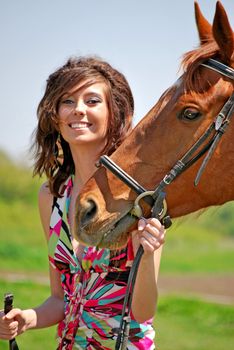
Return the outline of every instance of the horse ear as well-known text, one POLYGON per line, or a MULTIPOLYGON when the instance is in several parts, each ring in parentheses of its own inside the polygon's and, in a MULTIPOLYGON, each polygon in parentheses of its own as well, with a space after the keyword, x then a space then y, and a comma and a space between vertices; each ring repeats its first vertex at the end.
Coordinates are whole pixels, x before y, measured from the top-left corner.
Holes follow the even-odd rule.
POLYGON ((221 3, 218 1, 216 5, 216 10, 213 25, 213 35, 220 49, 220 53, 223 59, 226 63, 230 63, 231 58, 233 54, 234 48, 234 37, 233 32, 231 27, 225 10, 221 3))
POLYGON ((203 15, 197 2, 195 1, 194 5, 195 9, 195 16, 197 27, 201 45, 208 42, 210 39, 212 35, 212 28, 211 24, 207 21, 203 15))

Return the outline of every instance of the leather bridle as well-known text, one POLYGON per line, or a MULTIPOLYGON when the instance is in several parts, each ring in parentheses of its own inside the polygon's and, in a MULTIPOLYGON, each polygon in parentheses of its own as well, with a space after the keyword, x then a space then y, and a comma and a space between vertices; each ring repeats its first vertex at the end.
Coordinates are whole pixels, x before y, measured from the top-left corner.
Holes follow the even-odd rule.
MULTIPOLYGON (((156 217, 163 223, 166 228, 171 225, 171 221, 169 215, 167 215, 167 208, 165 198, 165 188, 170 184, 182 173, 192 165, 205 154, 206 155, 199 169, 194 183, 197 185, 205 168, 227 127, 234 112, 234 93, 232 93, 213 122, 202 135, 191 147, 182 158, 178 160, 168 173, 164 177, 153 191, 148 191, 118 166, 106 155, 100 157, 99 162, 134 191, 138 194, 130 213, 139 218, 143 216, 142 210, 139 203, 142 198, 152 207, 151 211, 152 217, 156 217)), ((119 328, 112 330, 118 335, 115 350, 125 350, 127 347, 131 319, 130 315, 133 290, 136 278, 138 268, 143 251, 142 245, 140 246, 135 257, 132 267, 129 274, 128 283, 124 301, 121 319, 119 328)), ((213 70, 229 79, 234 80, 234 69, 214 59, 209 59, 199 65, 213 70)))

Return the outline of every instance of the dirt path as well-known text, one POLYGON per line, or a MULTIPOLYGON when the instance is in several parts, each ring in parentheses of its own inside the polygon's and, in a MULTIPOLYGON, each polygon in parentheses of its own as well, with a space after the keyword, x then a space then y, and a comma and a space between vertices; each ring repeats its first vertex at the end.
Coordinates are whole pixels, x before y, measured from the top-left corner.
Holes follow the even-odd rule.
POLYGON ((192 277, 189 275, 176 275, 167 276, 161 275, 159 278, 159 291, 161 295, 170 294, 181 294, 191 296, 197 296, 205 300, 225 304, 234 304, 234 275, 192 275, 192 277))
MULTIPOLYGON (((160 275, 158 285, 159 283, 159 291, 160 295, 178 295, 195 296, 207 301, 225 304, 230 304, 234 305, 234 275, 192 275, 192 277, 189 275, 160 275)), ((0 279, 11 282, 24 281, 31 281, 48 286, 49 282, 47 275, 37 273, 22 273, 0 272, 0 279)))

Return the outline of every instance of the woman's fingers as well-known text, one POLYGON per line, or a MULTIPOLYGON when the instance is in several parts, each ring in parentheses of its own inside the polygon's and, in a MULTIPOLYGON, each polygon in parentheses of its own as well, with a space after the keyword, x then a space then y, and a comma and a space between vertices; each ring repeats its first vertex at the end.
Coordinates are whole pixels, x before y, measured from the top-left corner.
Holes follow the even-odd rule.
POLYGON ((12 322, 10 321, 14 320, 14 318, 21 316, 22 311, 20 309, 16 308, 14 308, 5 315, 3 316, 3 320, 4 320, 12 322))
POLYGON ((152 218, 147 219, 141 218, 139 221, 138 225, 138 229, 140 242, 142 245, 145 251, 153 252, 157 249, 164 243, 165 239, 165 229, 158 219, 152 218))
POLYGON ((20 319, 22 311, 19 309, 12 309, 10 312, 5 315, 3 311, 0 312, 0 338, 3 339, 9 340, 12 339, 18 335, 19 325, 19 321, 16 319, 18 318, 20 319))

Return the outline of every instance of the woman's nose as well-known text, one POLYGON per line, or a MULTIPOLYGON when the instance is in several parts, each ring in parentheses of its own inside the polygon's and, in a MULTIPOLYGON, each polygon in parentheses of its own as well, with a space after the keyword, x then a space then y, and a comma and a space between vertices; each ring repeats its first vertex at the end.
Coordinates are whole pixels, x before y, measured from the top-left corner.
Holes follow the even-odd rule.
POLYGON ((85 105, 82 101, 78 101, 75 106, 74 112, 77 114, 82 115, 86 114, 85 113, 85 105))

